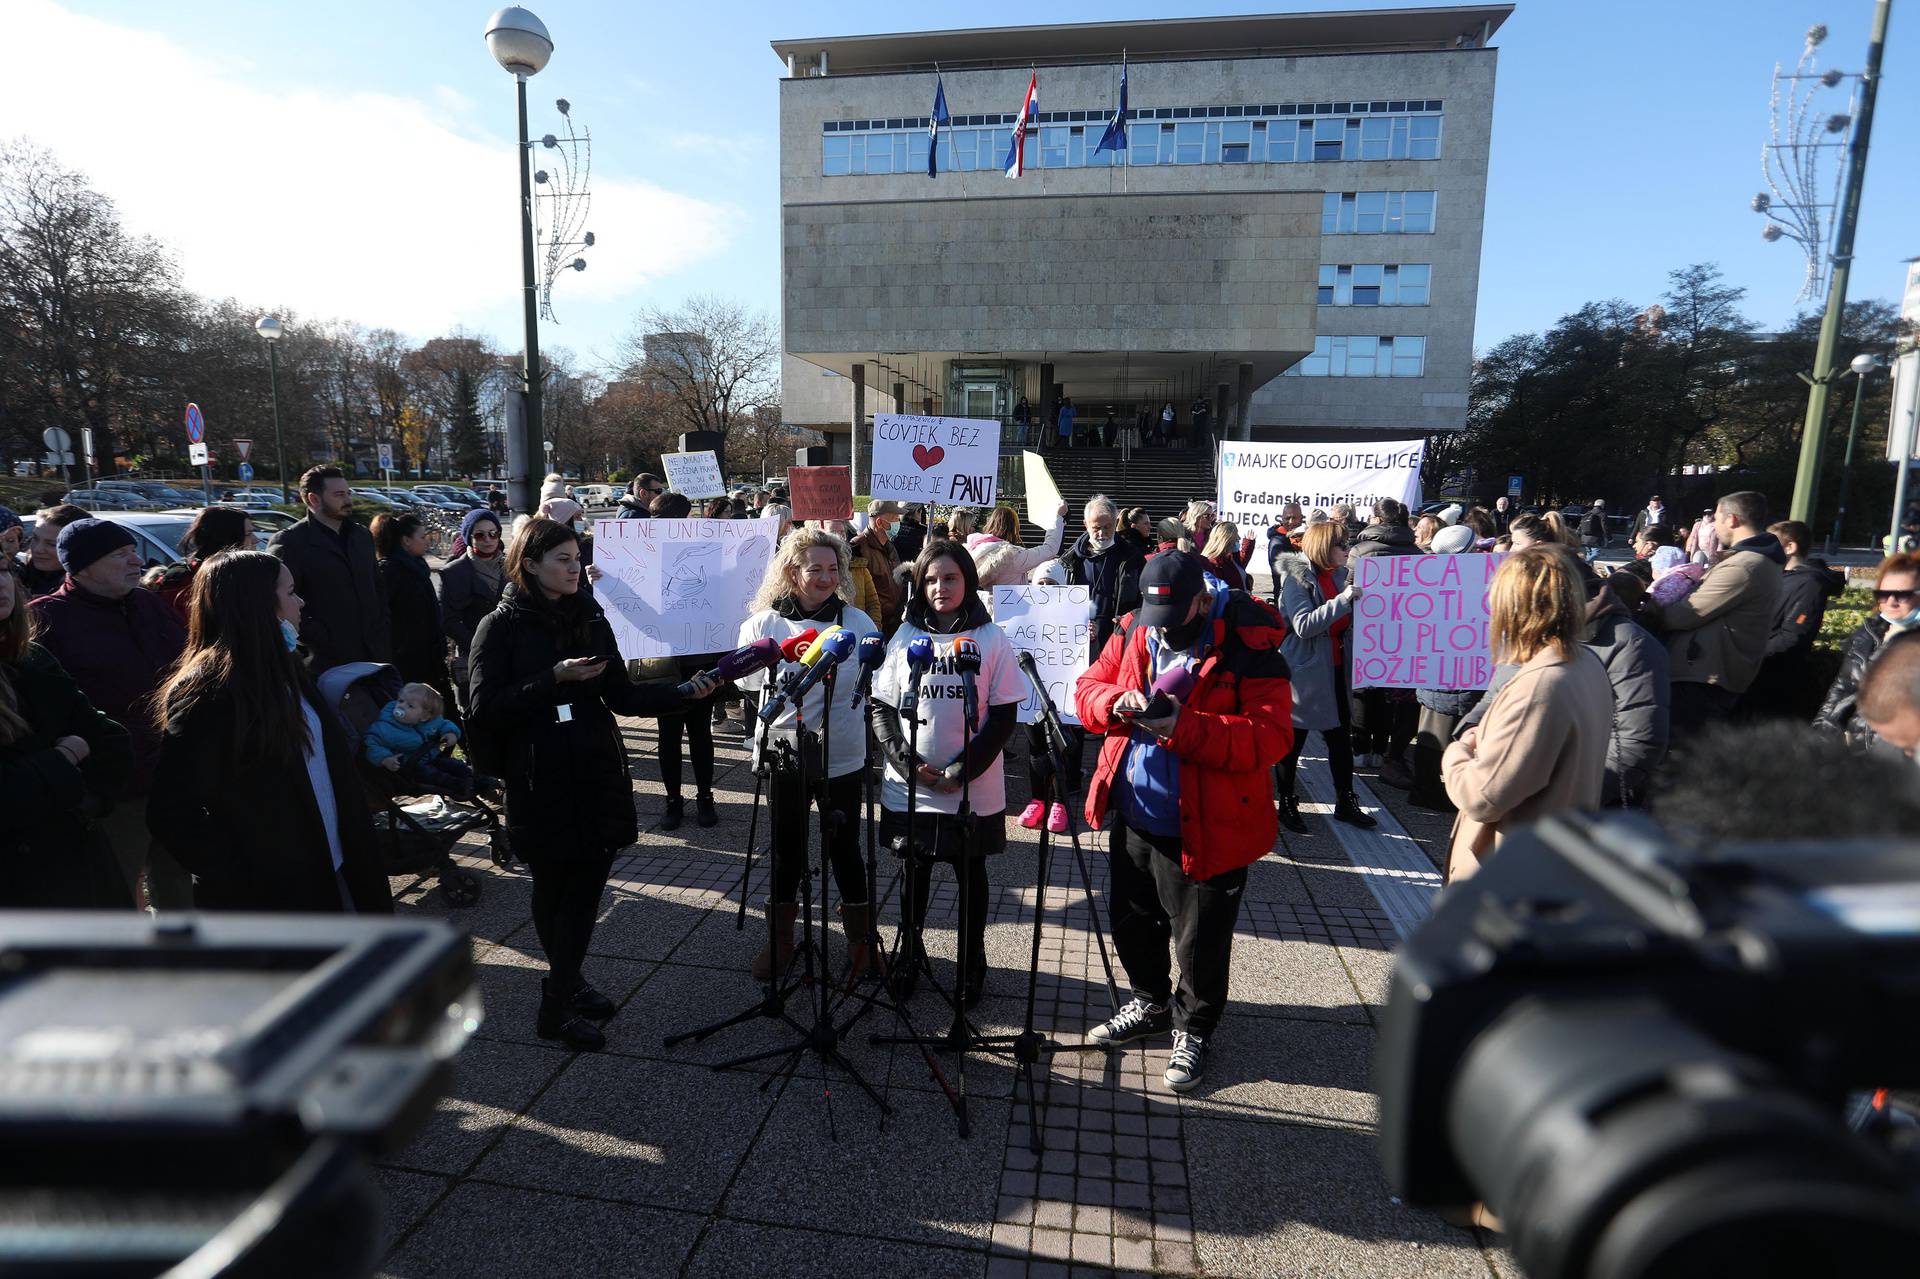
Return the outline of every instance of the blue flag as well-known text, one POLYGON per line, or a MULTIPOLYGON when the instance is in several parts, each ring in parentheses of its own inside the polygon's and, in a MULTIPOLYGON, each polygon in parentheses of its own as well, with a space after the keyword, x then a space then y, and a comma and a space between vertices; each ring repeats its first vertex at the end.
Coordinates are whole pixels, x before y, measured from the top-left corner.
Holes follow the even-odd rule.
POLYGON ((937 75, 936 92, 931 115, 929 142, 928 176, 932 178, 937 176, 937 160, 940 128, 944 124, 951 122, 944 94, 943 78, 937 75))
POLYGON ((1127 147, 1126 132, 1128 112, 1127 70, 1124 61, 1120 84, 1118 106, 1094 150, 1095 154, 1103 150, 1125 151, 1127 147))

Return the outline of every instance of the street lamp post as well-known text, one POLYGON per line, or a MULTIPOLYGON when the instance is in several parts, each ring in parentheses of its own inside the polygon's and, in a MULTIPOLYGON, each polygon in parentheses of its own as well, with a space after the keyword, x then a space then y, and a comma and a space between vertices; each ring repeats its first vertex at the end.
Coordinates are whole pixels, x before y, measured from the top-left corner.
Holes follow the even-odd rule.
POLYGON ((293 504, 287 472, 280 410, 277 391, 277 366, 276 347, 283 334, 281 322, 273 315, 264 315, 255 323, 256 333, 265 340, 269 356, 271 389, 278 473, 284 504, 293 504))
POLYGON ((508 439, 509 503, 517 510, 532 511, 535 488, 530 472, 542 454, 541 380, 538 345, 534 231, 526 91, 527 79, 545 67, 553 51, 553 42, 543 23, 526 9, 516 6, 499 9, 488 21, 485 37, 490 51, 501 66, 515 77, 518 109, 517 164, 520 187, 524 323, 523 393, 526 412, 519 440, 508 439))
POLYGON ((1878 367, 1879 362, 1876 357, 1868 354, 1855 355, 1849 366, 1850 370, 1856 377, 1856 390, 1845 452, 1838 498, 1838 507, 1831 535, 1828 540, 1828 549, 1830 553, 1839 545, 1846 512, 1855 447, 1861 421, 1863 394, 1866 377, 1878 367))

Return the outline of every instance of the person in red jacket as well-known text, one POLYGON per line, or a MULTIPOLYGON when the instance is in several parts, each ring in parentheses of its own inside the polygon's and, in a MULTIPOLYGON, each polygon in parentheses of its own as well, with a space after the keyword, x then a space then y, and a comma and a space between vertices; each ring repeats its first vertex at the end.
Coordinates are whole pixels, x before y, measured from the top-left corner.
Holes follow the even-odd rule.
POLYGON ((1075 707, 1087 733, 1104 736, 1085 816, 1096 829, 1111 812, 1111 925, 1116 948, 1135 996, 1114 1018, 1088 1032, 1089 1041, 1112 1046, 1172 1030, 1174 1047, 1164 1078, 1175 1092, 1192 1090, 1203 1075, 1205 1048, 1226 1005, 1231 942, 1249 865, 1271 849, 1278 833, 1271 770, 1290 751, 1293 735, 1289 671, 1280 651, 1285 626, 1269 607, 1238 589, 1209 593, 1199 557, 1177 549, 1156 555, 1141 572, 1142 607, 1122 625, 1075 687, 1075 707), (1195 678, 1190 690, 1159 713, 1149 694, 1157 682, 1181 665, 1195 678), (1179 989, 1173 986, 1168 940, 1179 962, 1179 989))

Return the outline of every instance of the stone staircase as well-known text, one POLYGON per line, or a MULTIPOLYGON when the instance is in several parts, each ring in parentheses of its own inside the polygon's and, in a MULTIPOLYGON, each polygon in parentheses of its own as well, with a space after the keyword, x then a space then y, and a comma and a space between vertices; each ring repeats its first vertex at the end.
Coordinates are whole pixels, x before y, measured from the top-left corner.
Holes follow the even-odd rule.
MULTIPOLYGON (((1123 509, 1143 505, 1155 520, 1182 514, 1189 500, 1217 498, 1211 453, 1204 450, 1135 449, 1130 460, 1123 462, 1119 449, 1062 449, 1039 449, 1069 508, 1064 546, 1069 548, 1082 530, 1082 510, 1087 499, 1102 492, 1123 509)), ((1024 500, 1024 479, 1019 448, 1003 448, 1001 463, 1001 495, 1022 512, 1024 543, 1034 546, 1044 534, 1024 500)))

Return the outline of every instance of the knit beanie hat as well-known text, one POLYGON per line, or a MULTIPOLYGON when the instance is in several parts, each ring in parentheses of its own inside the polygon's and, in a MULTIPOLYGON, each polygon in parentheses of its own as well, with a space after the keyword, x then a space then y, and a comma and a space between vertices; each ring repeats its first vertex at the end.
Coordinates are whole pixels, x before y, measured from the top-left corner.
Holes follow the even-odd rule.
POLYGON ((1438 517, 1443 526, 1452 526, 1458 524, 1464 514, 1463 508, 1458 504, 1451 504, 1438 512, 1438 517))
POLYGON ((557 474, 550 474, 546 478, 540 490, 539 497, 542 504, 552 499, 559 498, 563 499, 567 496, 566 491, 567 485, 565 480, 557 474))
POLYGON ((459 537, 463 543, 471 544, 474 526, 480 522, 492 522, 498 532, 502 525, 497 515, 488 509, 475 509, 469 511, 463 518, 459 530, 459 537))
POLYGON ((1466 525, 1452 525, 1441 530, 1433 536, 1429 545, 1433 554, 1460 554, 1471 550, 1475 545, 1477 539, 1473 530, 1466 525))
POLYGON ((0 504, 0 535, 13 529, 23 527, 23 522, 19 516, 8 507, 0 504))
POLYGON ((68 525, 61 531, 57 543, 57 556, 64 569, 71 575, 77 575, 101 558, 122 548, 137 545, 135 536, 121 524, 97 518, 85 518, 68 525))
POLYGON ((583 509, 578 502, 561 495, 543 500, 539 511, 543 517, 559 523, 569 525, 583 514, 583 509))

